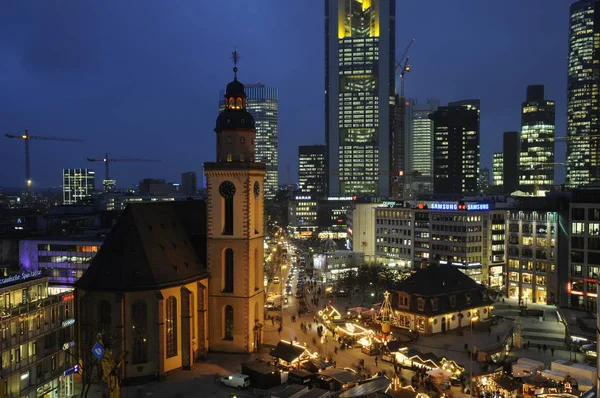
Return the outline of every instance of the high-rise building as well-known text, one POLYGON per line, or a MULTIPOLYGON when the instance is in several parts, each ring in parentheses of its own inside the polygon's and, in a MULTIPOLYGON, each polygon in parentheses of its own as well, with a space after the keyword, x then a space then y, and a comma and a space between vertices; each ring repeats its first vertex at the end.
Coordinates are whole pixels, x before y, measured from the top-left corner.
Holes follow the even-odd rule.
POLYGON ((519 166, 519 186, 521 191, 536 194, 551 190, 554 184, 554 148, 555 126, 555 102, 544 99, 544 85, 533 85, 527 87, 526 101, 522 105, 519 166))
POLYGON ((489 193, 490 187, 490 172, 489 168, 485 167, 479 170, 478 191, 480 193, 485 194, 489 193))
POLYGON ((417 104, 416 100, 407 100, 405 124, 406 140, 405 162, 407 169, 405 172, 407 185, 409 190, 417 194, 421 193, 425 194, 433 192, 433 142, 434 128, 433 121, 428 117, 439 108, 440 100, 429 99, 426 104, 417 104))
POLYGON ((492 185, 496 187, 503 187, 503 152, 497 152, 493 153, 492 166, 492 185))
POLYGON ((510 194, 518 190, 519 161, 520 145, 519 132, 505 132, 503 135, 503 185, 505 194, 510 194))
POLYGON ((195 172, 186 172, 181 174, 181 191, 184 195, 191 196, 196 195, 198 190, 197 185, 197 176, 195 172))
POLYGON ((433 186, 434 194, 451 195, 461 196, 478 192, 478 180, 480 165, 480 138, 479 117, 480 111, 479 100, 465 100, 452 102, 447 106, 441 107, 430 116, 434 123, 433 168, 433 186))
POLYGON ((63 200, 63 204, 69 205, 74 204, 82 200, 91 196, 95 189, 95 172, 90 169, 62 169, 63 200))
POLYGON ((326 161, 326 145, 312 145, 310 146, 299 146, 298 184, 301 192, 304 193, 318 196, 321 195, 326 195, 326 177, 325 173, 326 161))
MULTIPOLYGON (((255 158, 257 162, 266 164, 265 191, 265 198, 269 199, 274 197, 278 190, 278 90, 267 86, 259 82, 258 84, 250 84, 245 86, 245 92, 247 100, 246 104, 246 108, 254 118, 256 127, 255 146, 255 158)), ((225 110, 225 103, 224 99, 225 91, 221 92, 220 111, 225 110)))
POLYGON ((328 188, 330 196, 348 196, 356 193, 371 194, 386 197, 390 195, 391 137, 394 116, 395 58, 395 0, 326 0, 325 15, 325 51, 326 57, 325 74, 326 143, 328 150, 327 162, 328 188))
POLYGON ((392 132, 391 157, 392 163, 391 182, 391 196, 395 199, 401 199, 403 196, 403 186, 405 178, 406 164, 406 122, 405 124, 407 102, 399 94, 395 94, 392 132))
POLYGON ((600 120, 599 116, 600 110, 600 0, 580 0, 570 5, 569 53, 568 60, 567 134, 567 164, 566 183, 570 188, 588 184, 597 181, 600 177, 600 120))

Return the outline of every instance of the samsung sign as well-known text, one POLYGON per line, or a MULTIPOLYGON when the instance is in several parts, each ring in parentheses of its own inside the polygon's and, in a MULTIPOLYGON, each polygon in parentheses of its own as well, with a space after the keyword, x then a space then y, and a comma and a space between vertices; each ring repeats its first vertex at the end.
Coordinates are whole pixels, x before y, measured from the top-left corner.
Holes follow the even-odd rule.
POLYGON ((431 203, 428 207, 432 210, 436 210, 459 211, 485 211, 490 210, 489 203, 470 203, 466 204, 452 203, 431 203))

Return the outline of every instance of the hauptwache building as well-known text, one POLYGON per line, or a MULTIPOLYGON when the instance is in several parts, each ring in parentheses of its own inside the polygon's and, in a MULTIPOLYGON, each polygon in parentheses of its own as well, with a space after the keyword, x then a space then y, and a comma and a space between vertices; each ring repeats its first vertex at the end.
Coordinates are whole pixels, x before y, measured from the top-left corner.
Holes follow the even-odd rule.
POLYGON ((192 368, 196 360, 205 357, 209 351, 244 353, 255 351, 261 344, 264 297, 263 278, 264 188, 265 164, 255 163, 255 122, 246 108, 244 85, 237 80, 237 68, 233 68, 236 76, 226 89, 226 107, 218 116, 215 129, 217 140, 217 160, 204 164, 207 186, 207 200, 198 200, 128 205, 87 270, 77 283, 78 321, 81 355, 89 357, 96 333, 103 333, 105 342, 112 341, 112 355, 116 358, 124 351, 129 351, 120 370, 122 379, 159 378, 175 370, 192 368))

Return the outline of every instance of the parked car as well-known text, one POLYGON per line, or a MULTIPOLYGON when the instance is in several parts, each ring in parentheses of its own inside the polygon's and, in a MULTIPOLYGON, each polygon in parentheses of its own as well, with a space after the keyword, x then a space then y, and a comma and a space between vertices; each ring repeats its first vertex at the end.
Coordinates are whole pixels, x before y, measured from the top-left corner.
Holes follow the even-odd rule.
POLYGON ((227 376, 221 377, 220 384, 226 386, 232 387, 240 389, 244 388, 248 388, 250 385, 250 377, 246 375, 238 373, 234 373, 227 376))

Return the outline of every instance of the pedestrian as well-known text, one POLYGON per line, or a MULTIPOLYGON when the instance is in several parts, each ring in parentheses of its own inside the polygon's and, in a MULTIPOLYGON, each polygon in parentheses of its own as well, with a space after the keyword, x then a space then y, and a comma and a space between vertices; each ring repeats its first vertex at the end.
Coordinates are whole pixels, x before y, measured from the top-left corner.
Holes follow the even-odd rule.
POLYGON ((375 356, 375 366, 378 367, 378 358, 379 357, 375 356))
POLYGON ((541 352, 542 347, 541 344, 538 344, 537 346, 538 350, 538 353, 542 353, 541 352))
POLYGON ((550 351, 551 349, 551 355, 554 356, 554 347, 551 347, 550 351))
MULTIPOLYGON (((337 364, 335 360, 333 360, 333 368, 336 368, 337 364)), ((337 347, 336 350, 337 352, 337 347)))
POLYGON ((548 348, 546 344, 544 344, 543 347, 543 352, 546 353, 548 348))
POLYGON ((274 318, 272 316, 270 317, 272 324, 273 327, 274 325, 274 318))

